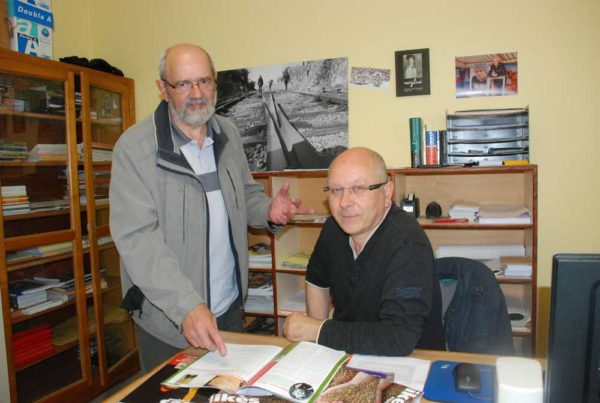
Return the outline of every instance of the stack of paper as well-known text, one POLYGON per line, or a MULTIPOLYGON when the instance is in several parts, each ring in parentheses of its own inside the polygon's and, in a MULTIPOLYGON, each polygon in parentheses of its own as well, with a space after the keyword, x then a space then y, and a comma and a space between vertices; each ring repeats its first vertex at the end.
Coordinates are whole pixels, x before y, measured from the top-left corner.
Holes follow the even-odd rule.
POLYGON ((471 222, 476 220, 478 216, 480 208, 478 204, 470 202, 462 201, 458 201, 451 206, 448 213, 450 218, 455 219, 467 219, 471 222))
POLYGON ((1 186, 2 202, 2 211, 4 216, 22 214, 31 212, 30 203, 25 185, 18 185, 14 186, 1 186))
POLYGON ((63 162, 67 160, 67 148, 66 144, 37 144, 31 151, 28 158, 28 161, 36 162, 43 161, 58 161, 63 162))
POLYGON ((502 204, 491 204, 487 205, 481 205, 479 212, 479 224, 531 224, 531 218, 529 210, 526 206, 522 205, 502 204))
POLYGON ((501 263, 504 267, 504 275, 510 277, 532 277, 532 261, 531 256, 504 256, 499 259, 501 263))
POLYGON ((436 249, 435 254, 436 258, 451 257, 463 257, 478 260, 488 260, 499 259, 503 256, 525 256, 525 248, 523 244, 505 244, 507 245, 497 244, 493 245, 441 245, 436 249))

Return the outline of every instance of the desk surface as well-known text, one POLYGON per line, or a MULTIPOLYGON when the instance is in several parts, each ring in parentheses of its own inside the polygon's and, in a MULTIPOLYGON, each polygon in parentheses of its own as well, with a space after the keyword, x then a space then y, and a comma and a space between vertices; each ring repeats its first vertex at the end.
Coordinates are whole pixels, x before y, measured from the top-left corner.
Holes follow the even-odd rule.
MULTIPOLYGON (((497 356, 491 355, 476 354, 427 350, 415 350, 409 357, 431 360, 429 361, 443 360, 476 363, 480 364, 495 365, 497 356)), ((247 344, 271 344, 281 346, 285 346, 290 343, 284 338, 280 337, 242 333, 221 332, 226 343, 247 344)), ((104 403, 117 403, 161 368, 164 364, 158 366, 153 370, 137 379, 104 401, 104 403)), ((423 398, 421 402, 428 402, 428 400, 423 398)), ((190 351, 203 351, 201 350, 195 350, 190 348, 190 351)))

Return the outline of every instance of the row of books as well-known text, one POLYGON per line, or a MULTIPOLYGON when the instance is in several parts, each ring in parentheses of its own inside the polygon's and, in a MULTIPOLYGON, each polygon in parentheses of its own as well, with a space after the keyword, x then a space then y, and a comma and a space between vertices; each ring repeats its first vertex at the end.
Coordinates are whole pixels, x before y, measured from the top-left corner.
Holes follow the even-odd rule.
POLYGON ((414 117, 409 119, 409 126, 411 158, 411 167, 415 168, 425 166, 447 166, 447 134, 446 130, 428 130, 420 117, 414 117))
MULTIPOLYGON (((74 299, 75 293, 75 283, 72 275, 68 275, 58 278, 52 278, 41 276, 35 276, 30 279, 23 279, 14 281, 9 283, 9 292, 11 307, 15 309, 20 309, 22 313, 27 315, 36 313, 49 308, 74 299)), ((92 293, 92 274, 88 273, 84 275, 84 281, 86 293, 92 293)), ((107 288, 107 283, 104 277, 105 270, 101 270, 101 288, 107 288)))
POLYGON ((51 355, 56 351, 51 342, 52 332, 52 328, 47 324, 41 325, 14 333, 13 338, 13 351, 16 368, 21 368, 31 363, 51 355))
MULTIPOLYGON (((35 145, 30 152, 27 149, 27 143, 18 141, 0 141, 0 161, 28 161, 32 162, 55 161, 63 162, 67 160, 68 152, 66 144, 48 144, 40 143, 35 145)), ((92 160, 95 162, 101 162, 112 161, 112 145, 98 142, 92 142, 92 160)), ((83 160, 84 152, 84 145, 81 143, 77 145, 78 157, 83 160)))
MULTIPOLYGON (((44 258, 58 255, 71 252, 72 248, 72 241, 61 242, 33 247, 7 253, 6 258, 8 263, 13 264, 35 259, 44 258)), ((99 237, 97 240, 97 245, 104 245, 112 242, 112 236, 108 235, 103 237, 99 237)), ((89 239, 87 235, 82 236, 82 246, 85 248, 89 247, 89 239)))
POLYGON ((481 224, 531 224, 531 217, 529 209, 526 206, 518 204, 480 204, 463 201, 458 201, 451 206, 448 213, 450 218, 459 220, 464 219, 470 222, 478 222, 481 224))

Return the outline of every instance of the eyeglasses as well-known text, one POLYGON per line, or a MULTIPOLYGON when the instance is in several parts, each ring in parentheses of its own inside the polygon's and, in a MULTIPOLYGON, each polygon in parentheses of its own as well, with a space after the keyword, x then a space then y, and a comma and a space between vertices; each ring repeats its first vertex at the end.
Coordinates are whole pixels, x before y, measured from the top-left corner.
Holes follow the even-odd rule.
POLYGON ((211 77, 203 77, 195 81, 191 81, 187 80, 177 81, 174 85, 164 79, 160 80, 167 84, 172 88, 173 88, 175 92, 180 93, 186 93, 191 92, 195 84, 202 89, 208 89, 217 84, 217 80, 211 77))
POLYGON ((332 187, 326 186, 323 188, 324 192, 328 192, 331 197, 336 198, 341 196, 344 190, 347 190, 352 196, 359 197, 363 196, 369 191, 375 190, 380 188, 385 185, 387 181, 379 183, 365 186, 363 185, 359 185, 348 187, 332 187))

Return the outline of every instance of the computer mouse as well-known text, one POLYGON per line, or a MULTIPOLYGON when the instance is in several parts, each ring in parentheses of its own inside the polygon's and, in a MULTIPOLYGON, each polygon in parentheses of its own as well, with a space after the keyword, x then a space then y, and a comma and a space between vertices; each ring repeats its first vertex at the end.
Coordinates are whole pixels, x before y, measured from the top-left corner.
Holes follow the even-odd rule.
POLYGON ((453 370, 453 374, 455 379, 455 386, 456 390, 460 391, 469 392, 478 392, 481 388, 481 381, 479 368, 475 365, 470 363, 460 363, 455 366, 453 370))

